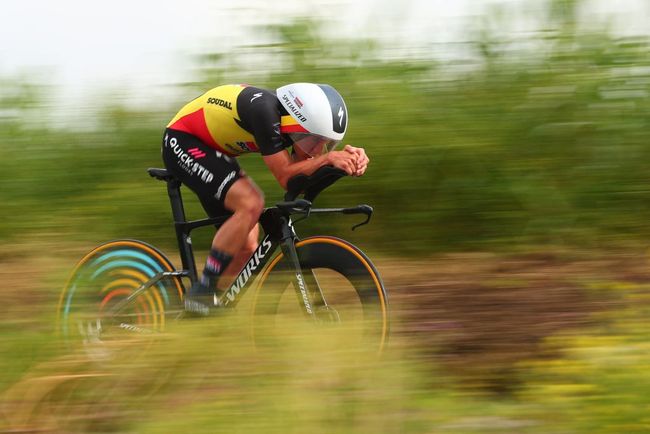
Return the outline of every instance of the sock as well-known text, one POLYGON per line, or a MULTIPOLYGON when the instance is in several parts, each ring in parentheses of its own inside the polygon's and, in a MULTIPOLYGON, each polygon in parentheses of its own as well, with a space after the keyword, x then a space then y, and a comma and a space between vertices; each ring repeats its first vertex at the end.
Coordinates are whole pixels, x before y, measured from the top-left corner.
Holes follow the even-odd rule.
POLYGON ((233 257, 221 251, 212 248, 206 262, 201 279, 201 283, 211 291, 215 291, 218 280, 223 271, 225 270, 232 260, 233 257))

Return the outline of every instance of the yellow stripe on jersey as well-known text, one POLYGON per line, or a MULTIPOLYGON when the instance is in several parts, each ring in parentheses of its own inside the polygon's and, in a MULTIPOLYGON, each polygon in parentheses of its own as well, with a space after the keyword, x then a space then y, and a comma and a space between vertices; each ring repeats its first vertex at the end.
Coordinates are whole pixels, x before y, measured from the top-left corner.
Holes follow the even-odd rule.
POLYGON ((246 86, 242 85, 223 85, 210 90, 184 106, 169 123, 167 127, 195 135, 208 145, 232 156, 236 156, 246 153, 259 151, 253 136, 238 124, 239 118, 237 107, 237 98, 246 86))

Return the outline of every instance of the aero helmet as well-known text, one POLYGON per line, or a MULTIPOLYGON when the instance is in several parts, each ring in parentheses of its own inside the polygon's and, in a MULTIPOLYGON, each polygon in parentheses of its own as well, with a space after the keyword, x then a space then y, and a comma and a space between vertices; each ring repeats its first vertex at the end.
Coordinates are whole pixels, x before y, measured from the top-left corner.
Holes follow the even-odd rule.
POLYGON ((331 151, 343 139, 347 126, 347 109, 342 97, 333 87, 325 84, 301 83, 293 83, 278 88, 276 92, 278 99, 289 114, 289 116, 282 116, 280 129, 282 133, 288 134, 294 145, 309 155, 314 156, 331 151))

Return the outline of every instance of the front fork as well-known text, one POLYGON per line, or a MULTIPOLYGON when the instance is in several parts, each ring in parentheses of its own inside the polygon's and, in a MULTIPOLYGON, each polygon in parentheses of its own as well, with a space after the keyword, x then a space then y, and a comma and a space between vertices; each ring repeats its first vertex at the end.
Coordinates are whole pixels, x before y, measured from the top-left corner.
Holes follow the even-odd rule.
POLYGON ((302 307, 305 314, 314 320, 318 320, 318 315, 327 305, 322 290, 312 269, 304 269, 301 267, 295 244, 297 237, 289 220, 285 226, 287 229, 283 235, 281 245, 282 252, 289 261, 289 271, 292 275, 292 282, 294 286, 299 303, 302 307))

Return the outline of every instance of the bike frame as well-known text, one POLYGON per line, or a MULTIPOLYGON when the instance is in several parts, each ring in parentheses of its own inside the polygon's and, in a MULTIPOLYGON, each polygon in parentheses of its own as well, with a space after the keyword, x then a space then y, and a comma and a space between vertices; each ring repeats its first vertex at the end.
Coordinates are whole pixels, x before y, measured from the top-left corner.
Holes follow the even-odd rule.
MULTIPOLYGON (((302 304, 304 312, 308 315, 314 315, 313 304, 326 305, 322 294, 312 270, 305 271, 301 269, 295 243, 298 239, 290 217, 293 214, 302 214, 306 217, 313 213, 365 214, 368 218, 362 224, 368 223, 373 209, 367 205, 360 205, 356 207, 346 208, 312 209, 311 202, 303 199, 280 203, 263 211, 259 221, 264 232, 264 237, 257 248, 226 292, 222 295, 220 300, 224 306, 234 307, 252 284, 279 246, 290 263, 294 272, 293 280, 297 295, 302 304), (311 293, 317 296, 317 300, 311 300, 305 277, 309 279, 309 284, 316 286, 311 293), (305 276, 306 271, 309 275, 305 276)), ((197 228, 212 225, 221 226, 229 216, 216 217, 190 221, 186 220, 180 188, 181 184, 177 179, 166 179, 176 234, 183 270, 179 272, 166 273, 170 276, 179 274, 188 277, 193 284, 198 278, 190 233, 197 228)), ((150 280, 144 285, 145 289, 153 284, 150 280)))

